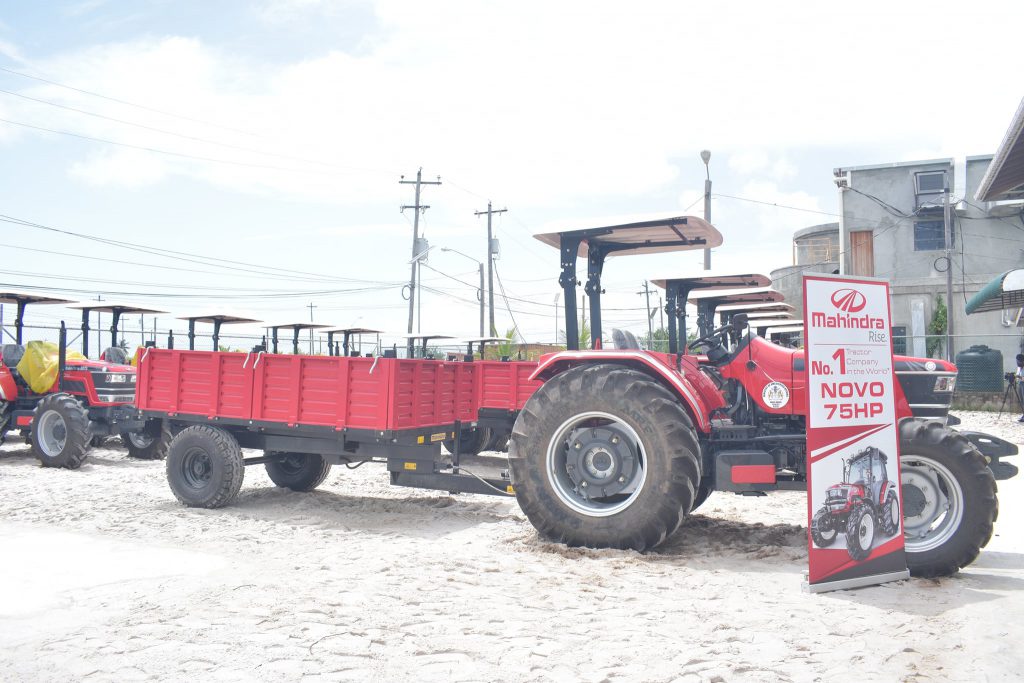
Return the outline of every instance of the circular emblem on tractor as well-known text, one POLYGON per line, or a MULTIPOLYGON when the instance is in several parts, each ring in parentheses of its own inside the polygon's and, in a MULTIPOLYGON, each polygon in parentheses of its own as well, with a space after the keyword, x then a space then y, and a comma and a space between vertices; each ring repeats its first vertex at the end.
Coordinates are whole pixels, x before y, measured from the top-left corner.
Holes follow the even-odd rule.
POLYGON ((935 362, 928 360, 924 365, 925 369, 930 372, 935 370, 937 366, 935 362))
POLYGON ((782 408, 788 404, 790 397, 789 389, 782 382, 771 382, 764 387, 762 394, 762 398, 765 404, 774 409, 782 408))
POLYGON ((848 288, 844 288, 836 291, 832 294, 831 299, 832 304, 840 310, 850 313, 857 313, 866 307, 866 297, 860 292, 856 290, 848 288))

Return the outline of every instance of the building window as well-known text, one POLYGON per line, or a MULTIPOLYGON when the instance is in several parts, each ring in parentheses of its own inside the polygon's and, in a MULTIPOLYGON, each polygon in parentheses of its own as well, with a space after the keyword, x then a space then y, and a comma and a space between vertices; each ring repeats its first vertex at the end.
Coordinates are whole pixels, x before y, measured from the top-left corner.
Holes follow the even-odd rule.
POLYGON ((917 189, 916 187, 917 194, 942 194, 945 184, 945 171, 936 171, 934 172, 924 172, 915 174, 917 189))
MULTIPOLYGON (((926 251, 943 250, 945 247, 945 237, 944 233, 945 229, 943 220, 920 220, 915 222, 914 227, 914 249, 917 251, 926 251)), ((955 243, 955 232, 951 227, 951 248, 955 243)))
POLYGON ((906 355, 907 351, 907 338, 906 340, 907 331, 906 326, 893 326, 891 330, 893 343, 893 353, 899 355, 906 355))

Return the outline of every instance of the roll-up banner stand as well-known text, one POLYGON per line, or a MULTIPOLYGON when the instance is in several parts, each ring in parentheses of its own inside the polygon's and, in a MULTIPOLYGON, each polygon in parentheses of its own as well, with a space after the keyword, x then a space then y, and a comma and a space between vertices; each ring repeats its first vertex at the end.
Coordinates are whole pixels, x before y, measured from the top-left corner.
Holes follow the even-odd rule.
POLYGON ((807 384, 807 427, 809 554, 808 591, 815 592, 850 588, 909 578, 904 546, 897 424, 895 410, 893 361, 888 281, 869 278, 814 276, 803 277, 803 295, 807 384))

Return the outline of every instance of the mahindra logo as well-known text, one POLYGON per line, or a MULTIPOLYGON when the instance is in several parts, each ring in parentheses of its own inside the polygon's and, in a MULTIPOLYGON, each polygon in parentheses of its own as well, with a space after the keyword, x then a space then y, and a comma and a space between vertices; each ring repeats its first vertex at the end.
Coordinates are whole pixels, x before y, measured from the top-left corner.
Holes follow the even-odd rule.
POLYGON ((840 310, 850 313, 857 313, 866 307, 866 299, 864 295, 855 289, 839 289, 831 295, 831 303, 840 310))

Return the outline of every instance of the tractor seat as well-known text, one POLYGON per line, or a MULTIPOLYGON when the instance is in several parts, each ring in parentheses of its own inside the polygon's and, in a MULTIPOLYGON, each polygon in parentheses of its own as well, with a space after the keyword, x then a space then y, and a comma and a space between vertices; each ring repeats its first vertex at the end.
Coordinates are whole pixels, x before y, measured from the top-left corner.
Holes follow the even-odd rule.
POLYGON ((616 349, 640 349, 640 345, 633 334, 627 331, 625 332, 617 328, 613 328, 612 333, 613 344, 616 349))
POLYGON ((22 358, 25 352, 25 347, 19 344, 4 344, 0 349, 2 349, 2 360, 4 365, 13 370, 14 370, 22 358))
POLYGON ((128 356, 125 350, 119 347, 108 347, 101 355, 101 359, 108 363, 120 365, 128 365, 129 361, 128 356))

